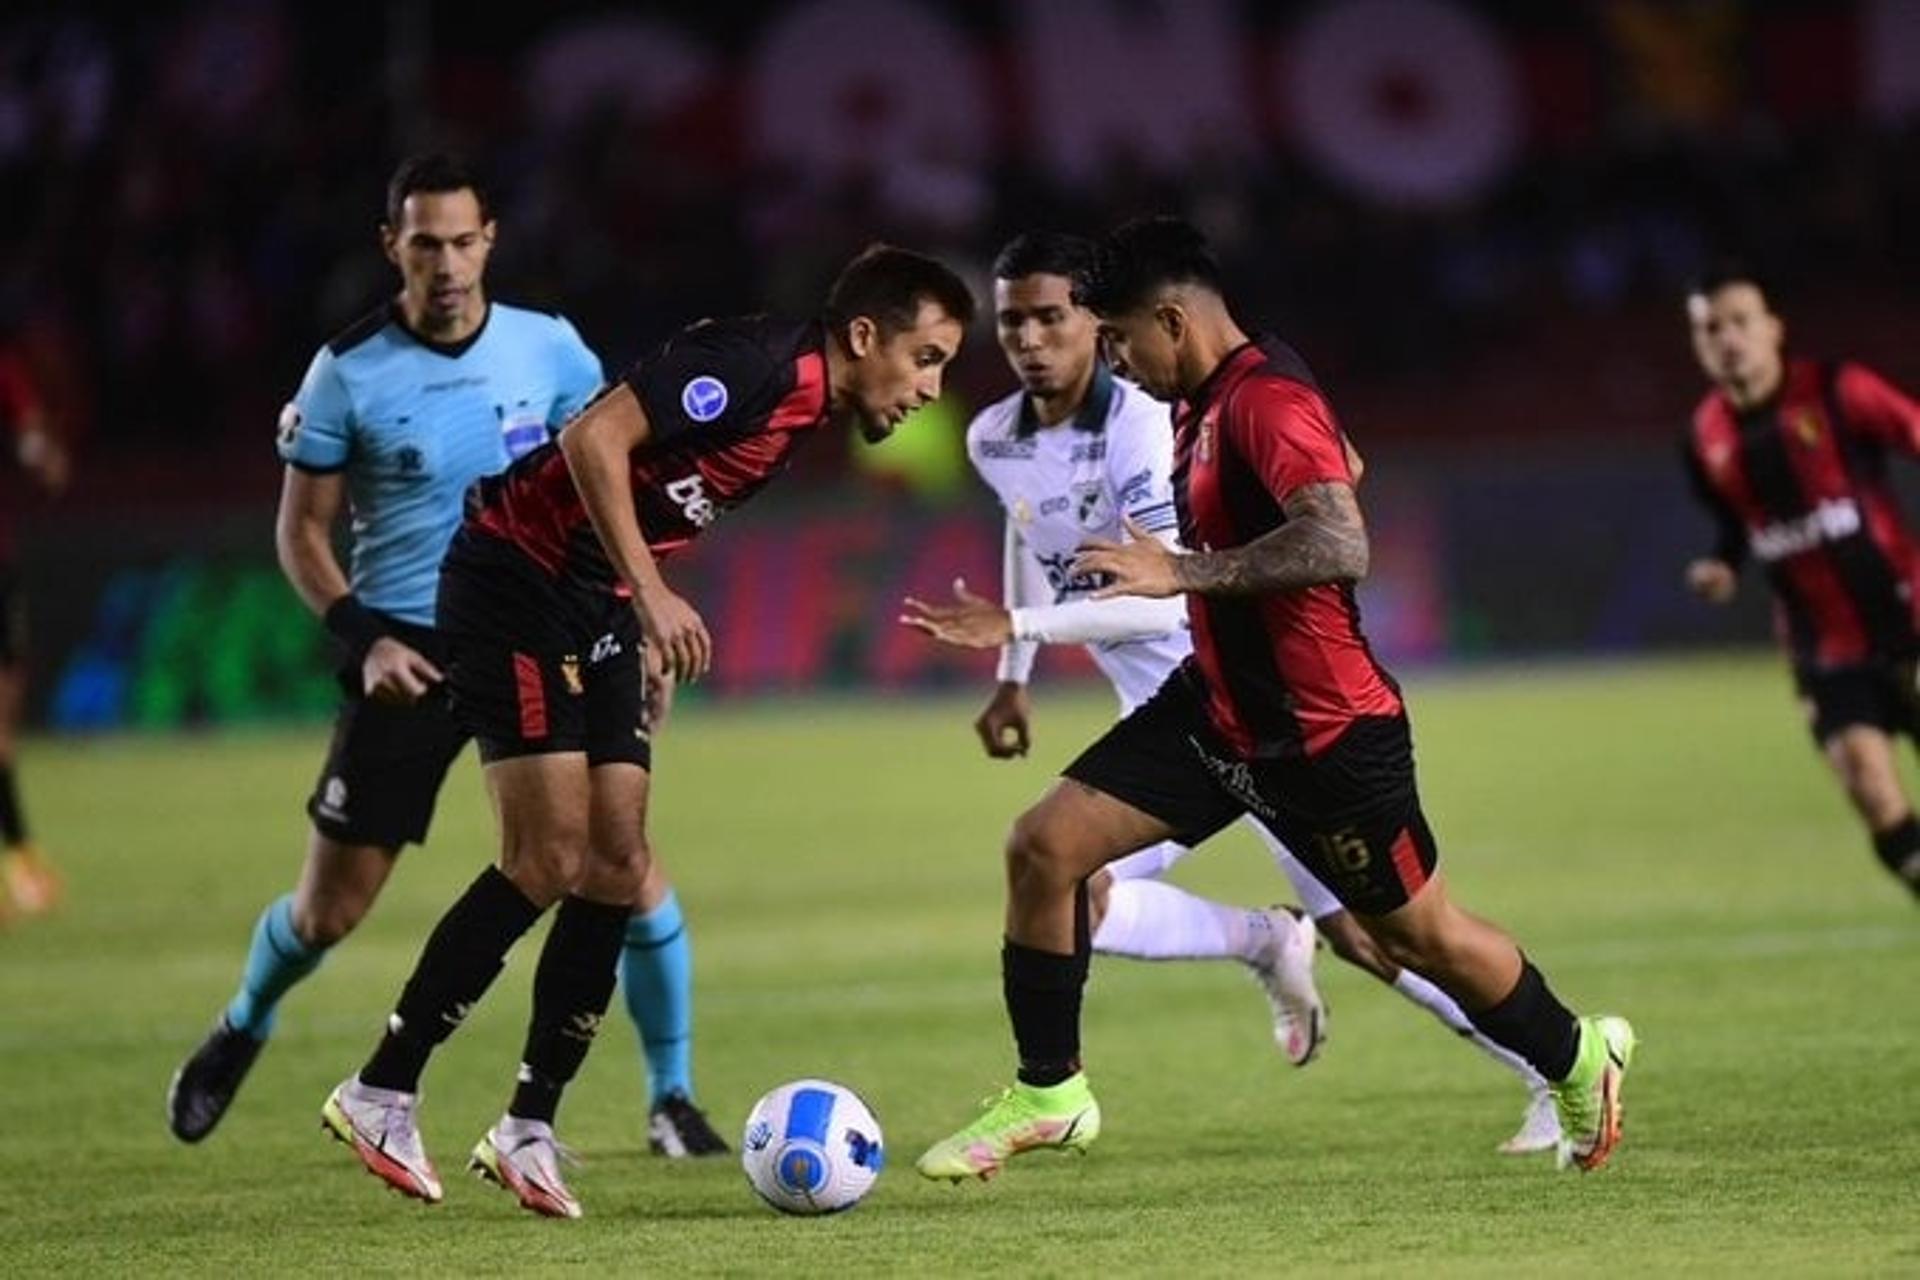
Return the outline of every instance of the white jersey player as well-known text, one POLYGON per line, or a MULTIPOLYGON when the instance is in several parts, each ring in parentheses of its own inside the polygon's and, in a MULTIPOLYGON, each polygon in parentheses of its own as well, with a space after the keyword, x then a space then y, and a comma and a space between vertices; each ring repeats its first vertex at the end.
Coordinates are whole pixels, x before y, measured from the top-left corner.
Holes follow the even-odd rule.
MULTIPOLYGON (((1091 600, 1098 583, 1071 575, 1074 553, 1089 537, 1118 542, 1129 535, 1177 540, 1168 409, 1107 370, 1098 357, 1095 321, 1072 301, 1071 280, 1086 247, 1074 237, 1034 233, 1012 241, 995 262, 995 300, 998 337, 1023 389, 981 411, 968 427, 967 446, 971 464, 997 495, 1007 518, 1002 605, 976 596, 958 582, 950 605, 909 601, 904 621, 950 644, 1001 648, 997 690, 976 724, 989 755, 1001 758, 1025 754, 1029 732, 1028 678, 1040 644, 1082 643, 1117 692, 1123 716, 1150 696, 1191 651, 1183 601, 1129 596, 1091 600)), ((1265 828, 1249 820, 1305 907, 1305 919, 1285 910, 1251 911, 1202 899, 1157 878, 1189 850, 1171 842, 1112 863, 1093 880, 1095 951, 1147 959, 1238 958, 1249 965, 1273 1001, 1276 1040, 1296 1066, 1311 1060, 1324 1034, 1325 1013, 1302 958, 1310 959, 1316 925, 1341 957, 1371 972, 1523 1077, 1532 1095, 1521 1129, 1500 1149, 1512 1153, 1552 1149, 1559 1125, 1543 1081, 1515 1056, 1479 1036, 1451 998, 1420 976, 1395 966, 1378 951, 1333 895, 1265 828)))

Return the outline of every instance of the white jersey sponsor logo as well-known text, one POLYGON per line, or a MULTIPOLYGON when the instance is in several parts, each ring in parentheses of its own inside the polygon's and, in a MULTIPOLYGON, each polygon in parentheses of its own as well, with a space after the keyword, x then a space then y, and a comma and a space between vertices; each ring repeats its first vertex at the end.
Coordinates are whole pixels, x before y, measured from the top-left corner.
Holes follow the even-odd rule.
POLYGON ((1750 542, 1754 555, 1763 562, 1772 563, 1812 550, 1824 543, 1835 542, 1858 534, 1862 528, 1862 518, 1857 504, 1849 498, 1823 500, 1815 509, 1799 517, 1774 523, 1751 533, 1750 542))

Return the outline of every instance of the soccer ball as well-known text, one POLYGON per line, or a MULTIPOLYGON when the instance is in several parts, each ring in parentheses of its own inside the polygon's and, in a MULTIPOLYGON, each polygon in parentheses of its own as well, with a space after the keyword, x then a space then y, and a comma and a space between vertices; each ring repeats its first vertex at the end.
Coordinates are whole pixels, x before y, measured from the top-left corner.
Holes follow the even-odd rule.
POLYGON ((871 1189, 885 1162, 880 1126, 870 1110, 852 1090, 825 1080, 803 1079, 781 1085, 760 1098, 747 1119, 742 1144, 742 1163, 749 1183, 766 1202, 783 1213, 805 1215, 834 1213, 852 1207, 871 1189))

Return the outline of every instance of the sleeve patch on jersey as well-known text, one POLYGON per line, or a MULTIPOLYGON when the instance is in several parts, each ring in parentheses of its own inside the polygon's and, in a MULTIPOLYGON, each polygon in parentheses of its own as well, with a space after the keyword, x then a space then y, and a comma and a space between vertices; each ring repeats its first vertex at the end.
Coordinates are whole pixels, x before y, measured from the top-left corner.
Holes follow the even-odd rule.
POLYGON ((692 422, 705 423, 715 420, 725 411, 729 400, 729 393, 725 384, 711 375, 700 375, 691 379, 683 386, 680 397, 681 408, 692 422))
POLYGON ((277 442, 282 451, 290 450, 298 439, 303 421, 302 415, 296 403, 290 401, 285 404, 279 415, 277 430, 277 442))

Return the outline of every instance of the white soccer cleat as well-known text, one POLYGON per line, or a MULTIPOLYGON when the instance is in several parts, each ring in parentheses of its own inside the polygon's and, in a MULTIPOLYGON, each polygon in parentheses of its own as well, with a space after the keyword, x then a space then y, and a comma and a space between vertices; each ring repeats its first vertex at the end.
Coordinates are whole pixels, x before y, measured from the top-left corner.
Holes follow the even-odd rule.
POLYGON ((1511 1155, 1524 1155, 1557 1149, 1562 1135, 1558 1112, 1550 1089, 1544 1082, 1530 1089, 1530 1098, 1519 1129, 1496 1149, 1501 1153, 1511 1155))
POLYGON ((1327 1010, 1315 986, 1312 970, 1319 939, 1313 920, 1286 907, 1275 907, 1262 912, 1269 922, 1268 940, 1259 957, 1247 964, 1265 993, 1271 1006, 1275 1041, 1290 1063, 1297 1067, 1310 1063, 1327 1037, 1327 1010))
POLYGON ((334 1089, 322 1107, 322 1125, 332 1136, 351 1147, 366 1169, 400 1193, 430 1203, 440 1203, 444 1191, 433 1165, 426 1154, 414 1118, 420 1095, 366 1086, 353 1076, 334 1089))
POLYGON ((569 1219, 582 1217, 582 1207, 567 1187, 560 1173, 561 1162, 578 1163, 572 1152, 556 1140, 548 1123, 506 1116, 476 1144, 469 1162, 469 1170, 513 1193, 524 1208, 544 1216, 569 1219))

